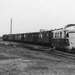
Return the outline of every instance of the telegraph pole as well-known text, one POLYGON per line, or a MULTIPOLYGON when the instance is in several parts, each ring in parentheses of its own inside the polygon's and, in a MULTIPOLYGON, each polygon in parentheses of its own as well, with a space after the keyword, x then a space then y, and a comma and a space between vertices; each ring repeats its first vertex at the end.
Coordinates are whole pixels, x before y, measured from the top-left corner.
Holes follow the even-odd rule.
POLYGON ((10 29, 10 43, 11 43, 12 31, 12 19, 11 17, 10 29))

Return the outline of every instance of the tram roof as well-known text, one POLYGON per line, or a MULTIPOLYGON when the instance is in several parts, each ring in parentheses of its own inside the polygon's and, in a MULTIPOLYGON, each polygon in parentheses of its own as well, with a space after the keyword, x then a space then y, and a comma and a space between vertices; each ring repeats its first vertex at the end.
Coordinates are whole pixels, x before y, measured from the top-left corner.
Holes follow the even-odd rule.
POLYGON ((75 26, 75 24, 69 24, 65 26, 64 29, 68 28, 69 27, 75 26))

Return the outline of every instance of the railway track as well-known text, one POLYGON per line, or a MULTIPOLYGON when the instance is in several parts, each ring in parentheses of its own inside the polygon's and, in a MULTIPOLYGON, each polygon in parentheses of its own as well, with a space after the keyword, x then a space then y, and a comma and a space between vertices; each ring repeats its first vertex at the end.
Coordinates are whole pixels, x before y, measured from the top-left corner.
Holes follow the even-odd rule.
POLYGON ((32 45, 30 44, 26 44, 26 47, 28 45, 27 49, 28 47, 29 49, 37 51, 38 49, 38 51, 42 51, 47 53, 53 55, 61 57, 69 58, 75 60, 75 54, 63 52, 64 51, 54 50, 51 48, 43 46, 32 45))
POLYGON ((53 52, 49 52, 49 54, 52 54, 57 56, 69 58, 75 60, 75 54, 72 54, 63 52, 56 50, 53 52))
POLYGON ((51 49, 53 48, 45 47, 41 47, 43 48, 38 48, 39 51, 43 51, 49 54, 51 54, 57 56, 69 58, 75 60, 75 54, 71 53, 67 53, 63 51, 55 50, 51 49))
MULTIPOLYGON (((27 48, 31 50, 38 51, 42 51, 47 53, 53 55, 57 56, 71 59, 75 60, 75 54, 68 53, 61 51, 57 50, 53 50, 53 49, 48 47, 35 45, 28 44, 18 43, 14 44, 16 43, 10 43, 6 44, 3 42, 2 41, 2 45, 10 46, 19 47, 27 48)), ((0 44, 1 44, 1 43, 0 42, 0 44)))

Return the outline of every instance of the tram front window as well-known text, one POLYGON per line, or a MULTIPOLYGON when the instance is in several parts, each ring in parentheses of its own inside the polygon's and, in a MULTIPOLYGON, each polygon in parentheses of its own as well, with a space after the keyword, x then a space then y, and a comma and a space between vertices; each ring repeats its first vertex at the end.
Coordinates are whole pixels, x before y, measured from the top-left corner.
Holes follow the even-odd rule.
POLYGON ((66 35, 67 39, 69 37, 69 33, 67 33, 66 35))

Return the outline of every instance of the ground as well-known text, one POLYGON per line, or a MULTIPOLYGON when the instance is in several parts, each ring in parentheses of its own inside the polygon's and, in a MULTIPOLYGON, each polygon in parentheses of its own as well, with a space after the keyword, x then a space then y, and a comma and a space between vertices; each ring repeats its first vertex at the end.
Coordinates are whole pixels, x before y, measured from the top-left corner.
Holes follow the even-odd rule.
POLYGON ((61 57, 49 54, 49 53, 42 52, 40 51, 30 50, 26 48, 18 47, 14 46, 16 45, 12 46, 8 46, 7 44, 5 45, 1 45, 0 43, 0 75, 75 75, 75 60, 69 59, 70 58, 61 57))

